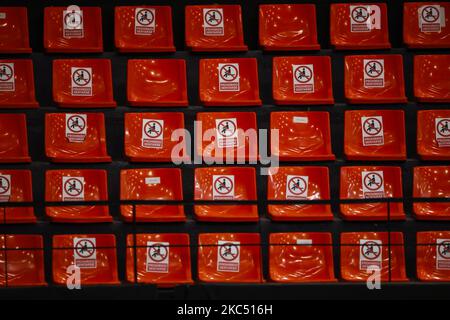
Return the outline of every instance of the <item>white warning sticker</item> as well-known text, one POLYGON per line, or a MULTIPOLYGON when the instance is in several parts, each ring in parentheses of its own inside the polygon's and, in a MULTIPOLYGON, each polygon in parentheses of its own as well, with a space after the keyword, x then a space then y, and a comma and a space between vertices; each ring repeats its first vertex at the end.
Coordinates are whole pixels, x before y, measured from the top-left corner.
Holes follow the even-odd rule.
POLYGON ((379 5, 350 5, 350 28, 351 32, 369 32, 375 29, 381 29, 381 11, 379 5))
POLYGON ((294 93, 314 93, 314 68, 313 64, 306 64, 302 65, 292 64, 293 80, 293 89, 294 93))
POLYGON ((93 96, 92 83, 92 68, 88 67, 71 67, 71 96, 93 96))
POLYGON ((67 39, 76 38, 84 38, 84 26, 83 11, 77 6, 70 6, 65 10, 63 12, 63 37, 67 39))
POLYGON ((231 91, 236 92, 240 91, 240 86, 239 63, 219 63, 218 66, 219 90, 223 92, 231 91))
POLYGON ((363 198, 382 198, 385 196, 384 187, 384 175, 383 171, 363 171, 361 174, 362 182, 363 198))
POLYGON ((157 242, 147 241, 147 252, 146 267, 146 271, 152 273, 169 273, 169 246, 170 246, 169 242, 157 242))
POLYGON ((450 239, 436 239, 436 269, 439 270, 450 270, 450 239))
POLYGON ((203 8, 203 27, 205 36, 224 36, 224 17, 222 8, 203 8))
POLYGON ((437 143, 439 147, 450 147, 450 118, 435 118, 435 136, 437 143))
POLYGON ((217 271, 228 272, 239 272, 240 266, 240 242, 236 241, 225 241, 219 240, 218 242, 217 271))
POLYGON ((369 266, 375 266, 381 269, 382 267, 382 241, 378 240, 360 239, 359 243, 360 245, 360 262, 359 264, 360 270, 366 271, 369 266))
POLYGON ((142 119, 142 134, 141 139, 142 143, 142 147, 147 148, 159 149, 163 148, 164 124, 164 120, 158 119, 142 119))
POLYGON ((79 143, 85 141, 87 130, 87 114, 65 114, 66 124, 65 131, 65 135, 69 142, 79 143))
POLYGON ((66 176, 62 177, 62 201, 84 201, 84 183, 85 185, 84 177, 71 177, 66 176))
POLYGON ((375 146, 384 145, 384 137, 383 120, 382 116, 371 116, 369 117, 361 117, 362 139, 363 146, 375 146))
POLYGON ((5 174, 0 174, 0 202, 8 202, 10 198, 11 194, 11 175, 5 174))
POLYGON ((136 8, 135 11, 135 27, 134 31, 135 35, 151 35, 155 32, 156 20, 156 16, 155 9, 153 8, 136 8))
POLYGON ((308 182, 309 178, 308 176, 288 175, 287 174, 286 181, 286 199, 306 199, 308 195, 308 182))
POLYGON ((74 254, 74 262, 76 266, 82 269, 92 269, 97 267, 96 250, 96 238, 73 238, 74 254))
POLYGON ((238 135, 237 118, 230 118, 226 119, 215 119, 216 125, 216 133, 218 148, 238 147, 238 135))
POLYGON ((160 177, 146 177, 145 180, 145 184, 149 185, 150 184, 160 184, 161 182, 161 181, 160 177))
POLYGON ((235 176, 233 175, 213 175, 213 200, 230 200, 234 199, 235 195, 235 176))
POLYGON ((0 63, 0 92, 6 92, 15 91, 15 78, 14 63, 0 63))
POLYGON ((304 246, 303 247, 312 245, 313 243, 312 239, 297 239, 296 242, 297 246, 298 245, 304 246))
POLYGON ((364 88, 382 88, 385 86, 384 75, 385 71, 384 66, 384 59, 363 59, 364 77, 364 88))
POLYGON ((425 5, 418 8, 418 21, 421 32, 441 32, 441 30, 445 25, 446 21, 445 20, 445 7, 441 7, 440 5, 425 5))

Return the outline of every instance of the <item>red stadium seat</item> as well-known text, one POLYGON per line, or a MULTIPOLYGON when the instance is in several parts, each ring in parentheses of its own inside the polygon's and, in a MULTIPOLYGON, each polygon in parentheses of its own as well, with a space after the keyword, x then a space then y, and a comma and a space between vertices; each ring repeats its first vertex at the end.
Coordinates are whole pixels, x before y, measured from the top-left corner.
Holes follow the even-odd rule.
POLYGON ((237 107, 244 106, 260 106, 262 103, 259 96, 259 86, 257 64, 256 58, 221 58, 219 59, 200 59, 199 72, 199 93, 201 102, 206 106, 233 106, 237 107))
MULTIPOLYGON (((16 170, 0 169, 0 202, 33 202, 32 183, 31 170, 16 170)), ((0 224, 36 223, 36 219, 33 206, 27 207, 8 207, 0 208, 0 224)))
POLYGON ((365 282, 374 273, 369 271, 370 267, 379 267, 380 273, 381 281, 404 282, 409 280, 406 276, 403 233, 399 232, 364 232, 352 232, 348 233, 341 233, 341 275, 344 280, 354 282, 365 282))
POLYGON ((191 263, 189 240, 189 234, 177 233, 165 233, 161 234, 139 234, 135 235, 129 234, 127 237, 127 281, 150 284, 155 284, 160 287, 172 287, 181 284, 192 284, 191 263), (135 264, 137 261, 137 280, 135 276, 135 264), (138 248, 133 248, 135 236, 138 248), (135 259, 135 252, 137 256, 135 259))
POLYGON ((421 159, 426 160, 450 160, 450 110, 419 110, 417 113, 417 152, 421 159))
POLYGON ((175 52, 175 47, 173 42, 172 19, 172 13, 171 6, 151 6, 144 5, 140 6, 115 6, 115 46, 121 52, 175 52))
POLYGON ((27 133, 26 114, 4 114, 3 112, 0 116, 0 163, 27 163, 31 162, 28 152, 28 140, 27 133))
MULTIPOLYGON (((402 191, 402 175, 400 167, 377 166, 370 166, 361 167, 354 166, 350 167, 341 167, 340 180, 340 199, 354 199, 393 198, 400 198, 403 196, 402 191)), ((396 220, 405 220, 405 215, 402 202, 390 202, 388 211, 388 204, 381 200, 380 202, 362 203, 354 203, 340 204, 340 210, 344 220, 365 221, 396 220)))
POLYGON ((272 112, 270 118, 271 140, 271 152, 272 156, 277 156, 282 161, 325 161, 334 160, 336 156, 332 153, 331 146, 331 139, 329 113, 325 112, 295 111, 291 112, 272 112), (278 130, 278 138, 274 136, 273 128, 278 130))
POLYGON ((398 54, 391 54, 387 55, 354 55, 345 57, 345 96, 349 103, 354 104, 379 104, 406 103, 407 99, 405 95, 403 71, 403 62, 402 55, 398 54))
POLYGON ((104 116, 103 113, 78 113, 74 114, 64 113, 49 113, 45 115, 45 142, 46 154, 53 162, 76 163, 90 163, 111 162, 111 157, 107 154, 106 145, 106 140, 104 116))
POLYGON ((130 59, 128 62, 127 91, 128 102, 133 106, 159 106, 163 107, 188 106, 186 71, 186 64, 184 59, 130 59))
POLYGON ((71 273, 69 267, 79 268, 81 279, 81 286, 88 285, 100 285, 105 284, 112 285, 119 284, 117 266, 116 242, 114 234, 71 234, 69 235, 53 235, 52 261, 53 269, 53 281, 57 284, 66 285, 70 280, 71 273))
POLYGON ((396 160, 406 160, 407 155, 406 150, 405 125, 404 110, 353 110, 345 112, 344 151, 345 155, 348 160, 373 160, 377 161, 396 160))
MULTIPOLYGON (((46 171, 46 182, 45 199, 47 202, 84 201, 108 201, 107 178, 106 170, 90 169, 69 169, 67 170, 50 170, 46 171)), ((46 214, 52 222, 67 223, 91 223, 112 222, 112 218, 109 213, 109 209, 107 205, 97 205, 75 206, 66 205, 68 206, 46 206, 46 214)))
MULTIPOLYGON (((450 198, 450 166, 420 166, 418 167, 414 167, 413 192, 413 198, 450 198)), ((415 217, 419 220, 450 220, 450 202, 413 202, 413 209, 415 217)))
POLYGON ((317 40, 316 11, 314 4, 263 4, 259 6, 259 44, 263 49, 268 51, 295 50, 319 50, 320 46, 317 40))
POLYGON ((67 108, 103 108, 115 107, 116 103, 113 98, 113 94, 111 68, 111 61, 108 59, 66 59, 62 60, 53 60, 53 99, 60 107, 67 108))
POLYGON ((334 275, 333 254, 332 240, 331 233, 270 233, 269 266, 269 272, 271 280, 277 282, 335 282, 337 281, 334 275))
MULTIPOLYGON (((195 183, 194 200, 240 201, 241 200, 257 200, 255 168, 251 167, 229 167, 213 167, 195 168, 195 183)), ((212 204, 195 205, 194 210, 196 218, 200 221, 221 222, 255 222, 259 220, 257 205, 247 204, 212 204)))
POLYGON ((35 91, 33 69, 33 64, 32 60, 26 59, 10 59, 6 60, 0 60, 0 109, 34 108, 38 108, 38 104, 35 98, 35 91))
MULTIPOLYGON (((308 167, 273 167, 269 169, 267 196, 268 200, 330 200, 329 173, 328 167, 306 166, 308 167)), ((333 215, 330 204, 268 204, 268 213, 271 219, 275 221, 328 221, 333 220, 333 215)))
POLYGON ((417 272, 417 276, 420 281, 435 282, 446 282, 450 281, 450 231, 428 231, 426 232, 417 232, 416 264, 417 272))
POLYGON ((47 52, 66 53, 99 52, 103 52, 102 24, 101 7, 91 7, 71 8, 69 7, 46 7, 44 10, 44 47, 47 52))
POLYGON ((272 74, 273 82, 273 98, 276 104, 283 105, 303 105, 334 104, 331 71, 331 61, 329 56, 297 56, 295 57, 273 57, 273 64, 272 74))
POLYGON ((257 233, 204 233, 199 235, 198 262, 198 277, 200 281, 205 282, 232 283, 259 283, 263 282, 260 240, 260 235, 257 233))
MULTIPOLYGON (((181 170, 178 168, 151 168, 149 169, 127 169, 121 170, 120 189, 120 200, 176 200, 178 201, 183 200, 182 181, 181 170)), ((121 206, 121 217, 127 222, 182 222, 186 220, 183 205, 157 204, 139 204, 137 205, 125 204, 121 206), (133 205, 135 208, 135 217, 133 217, 133 205)))
POLYGON ((203 52, 218 51, 247 51, 247 47, 244 43, 241 10, 241 6, 237 5, 221 5, 215 4, 213 5, 187 5, 185 8, 185 33, 186 45, 190 50, 203 52))
POLYGON ((450 69, 450 55, 414 55, 414 96, 419 102, 442 103, 450 102, 450 79, 447 74, 450 69))
POLYGON ((157 112, 153 113, 125 113, 125 155, 133 162, 164 162, 181 161, 187 159, 186 148, 184 148, 177 153, 172 154, 175 149, 181 144, 185 145, 186 141, 184 135, 184 131, 180 133, 176 141, 172 141, 172 134, 178 130, 184 129, 184 114, 180 112, 157 112))
POLYGON ((382 49, 387 49, 391 48, 389 40, 387 8, 386 3, 371 3, 367 4, 353 3, 332 3, 330 9, 330 33, 331 43, 337 50, 359 50, 382 49))
POLYGON ((26 7, 0 7, 0 12, 2 16, 0 27, 0 53, 4 54, 25 53, 31 53, 32 51, 29 44, 28 17, 26 7))
POLYGON ((214 161, 219 162, 228 159, 233 159, 236 161, 257 161, 258 157, 258 133, 257 128, 256 113, 252 112, 199 112, 197 115, 197 121, 196 134, 197 140, 196 149, 197 157, 203 157, 204 161, 214 161))

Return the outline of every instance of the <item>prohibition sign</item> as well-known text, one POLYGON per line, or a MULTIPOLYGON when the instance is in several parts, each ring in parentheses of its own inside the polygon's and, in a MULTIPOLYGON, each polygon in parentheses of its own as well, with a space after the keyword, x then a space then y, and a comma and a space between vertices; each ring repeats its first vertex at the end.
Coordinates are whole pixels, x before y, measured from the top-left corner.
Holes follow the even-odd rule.
POLYGON ((4 64, 0 64, 0 81, 8 81, 12 78, 13 74, 13 69, 8 65, 4 64))
POLYGON ((383 67, 380 62, 373 60, 368 62, 367 62, 364 68, 365 69, 365 73, 370 77, 375 78, 379 77, 383 72, 383 67))
POLYGON ((88 258, 92 256, 95 252, 95 247, 92 241, 88 239, 82 239, 78 241, 75 246, 75 249, 78 255, 79 256, 83 258, 88 258))
POLYGON ((363 129, 366 134, 371 135, 376 135, 380 133, 382 129, 382 126, 381 121, 376 118, 369 118, 365 120, 363 124, 363 129))
POLYGON ((155 121, 149 121, 145 124, 144 129, 145 135, 151 138, 158 138, 162 133, 162 129, 161 124, 155 121))
POLYGON ((437 127, 436 129, 441 136, 445 136, 446 137, 450 136, 450 119, 442 119, 437 123, 437 127))
POLYGON ((289 189, 292 193, 297 194, 301 194, 305 192, 306 188, 306 182, 303 178, 299 177, 292 177, 288 182, 289 189))
POLYGON ((84 118, 81 117, 76 115, 72 115, 74 116, 69 117, 67 121, 67 128, 71 131, 75 133, 76 133, 80 132, 84 130, 86 125, 84 118))
POLYGON ((223 65, 219 72, 221 78, 225 81, 234 81, 238 76, 238 72, 237 68, 233 65, 223 65))
POLYGON ((236 127, 233 121, 227 120, 223 120, 219 122, 218 127, 219 134, 225 137, 227 137, 231 136, 235 133, 236 129, 236 127))
POLYGON ((0 195, 4 194, 8 192, 10 188, 10 183, 7 178, 0 177, 0 195))
POLYGON ((64 189, 67 194, 73 197, 79 196, 82 193, 83 189, 83 183, 78 179, 76 178, 72 178, 67 180, 66 181, 64 184, 64 189), (79 185, 79 189, 75 188, 79 185))
POLYGON ((380 255, 381 253, 381 249, 379 244, 373 241, 368 241, 361 246, 361 253, 365 258, 369 260, 373 260, 377 259, 380 255))
POLYGON ((438 249, 439 256, 445 259, 450 259, 450 241, 444 241, 439 244, 438 249))
POLYGON ((85 69, 79 68, 81 69, 76 69, 73 73, 72 78, 75 83, 79 86, 85 86, 90 83, 91 79, 91 75, 89 71, 85 69), (87 78, 84 77, 87 75, 87 78))
POLYGON ((300 66, 296 68, 294 74, 295 74, 295 78, 300 82, 305 83, 310 81, 312 77, 312 71, 309 67, 305 66, 300 66), (299 70, 302 69, 304 70, 299 70))
POLYGON ((226 194, 230 193, 233 189, 233 183, 231 179, 225 176, 221 176, 214 181, 214 188, 218 193, 222 194, 226 194))
POLYGON ((71 28, 77 28, 82 25, 82 17, 80 13, 75 11, 71 12, 67 12, 64 18, 64 19, 66 26, 70 27, 71 28))
POLYGON ((222 16, 221 12, 215 9, 212 9, 205 12, 204 20, 208 25, 213 27, 217 26, 221 24, 223 19, 222 16))
POLYGON ((165 246, 159 243, 156 243, 149 247, 148 251, 148 255, 151 260, 156 262, 160 262, 166 259, 167 257, 168 252, 165 246))
POLYGON ((232 261, 238 258, 239 250, 238 246, 232 243, 225 243, 220 246, 219 253, 222 259, 228 261, 232 261))
POLYGON ((147 9, 142 9, 137 12, 137 22, 142 25, 145 26, 147 26, 154 22, 154 16, 153 12, 147 9))
POLYGON ((439 10, 432 6, 428 6, 424 8, 423 9, 421 15, 424 20, 429 23, 433 23, 437 21, 439 19, 440 15, 439 10))
POLYGON ((381 188, 383 183, 383 179, 380 174, 373 172, 368 172, 364 178, 364 185, 370 190, 375 191, 381 188))
POLYGON ((369 17, 369 14, 366 7, 358 6, 353 9, 351 13, 351 16, 354 21, 358 23, 363 23, 367 21, 369 17), (365 16, 364 14, 365 12, 365 16))

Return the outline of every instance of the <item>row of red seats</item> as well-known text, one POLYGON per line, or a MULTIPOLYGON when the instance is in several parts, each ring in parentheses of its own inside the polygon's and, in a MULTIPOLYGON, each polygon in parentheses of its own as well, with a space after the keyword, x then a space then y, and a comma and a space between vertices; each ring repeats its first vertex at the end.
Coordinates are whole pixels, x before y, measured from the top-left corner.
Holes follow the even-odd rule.
MULTIPOLYGON (((239 5, 191 5, 185 7, 185 45, 193 51, 246 51, 247 47, 244 42, 241 9, 239 5)), ((272 4, 259 6, 259 46, 265 50, 320 50, 317 38, 316 13, 314 4, 272 4)), ((124 52, 174 52, 171 6, 120 6, 115 8, 115 44, 118 50, 124 52)), ((390 48, 388 28, 387 7, 385 3, 374 3, 366 4, 354 3, 352 4, 331 4, 330 15, 330 32, 331 44, 337 49, 379 49, 390 48)), ((44 48, 49 52, 103 52, 101 7, 71 7, 45 7, 44 12, 44 48)), ((449 2, 420 2, 412 3, 406 2, 404 6, 403 32, 405 45, 414 48, 450 48, 450 28, 446 22, 450 7, 449 2)), ((15 53, 31 52, 29 45, 27 10, 25 7, 0 7, 3 22, 0 26, 0 52, 15 53)))
MULTIPOLYGON (((284 105, 330 105, 334 103, 330 56, 298 56, 296 57, 273 57, 272 93, 275 104, 284 105)), ((345 96, 349 103, 360 104, 406 103, 403 73, 403 57, 395 54, 379 55, 354 55, 345 57, 345 96)), ((106 107, 115 107, 110 60, 104 59, 67 59, 53 61, 53 100, 61 107, 79 108, 106 107)), ((127 99, 130 106, 151 107, 185 107, 189 105, 187 91, 186 68, 185 59, 129 59, 128 64, 127 89, 127 99)), ((256 58, 221 58, 219 59, 200 59, 199 70, 199 95, 201 103, 206 106, 256 106, 262 104, 259 92, 259 84, 256 58)), ((25 59, 0 59, 0 108, 34 108, 38 106, 35 97, 33 69, 32 61, 25 59)), ((450 102, 450 78, 446 75, 450 65, 450 55, 415 55, 414 60, 414 96, 418 101, 439 103, 450 102)))
MULTIPOLYGON (((178 233, 176 234, 140 234, 127 236, 126 271, 126 281, 133 282, 155 284, 159 286, 170 286, 193 283, 191 270, 190 243, 188 234, 178 233)), ((198 280, 202 282, 235 283, 263 283, 260 234, 255 233, 205 233, 198 236, 198 280)), ((272 282, 335 282, 332 238, 330 233, 272 233, 269 237, 269 277, 272 282)), ((109 234, 73 234, 53 236, 52 259, 53 282, 60 285, 73 284, 74 265, 80 269, 80 285, 119 284, 117 264, 115 235, 109 234)), ((373 267, 378 270, 382 281, 404 282, 408 280, 405 269, 404 241, 402 232, 352 232, 340 234, 340 266, 341 278, 346 281, 359 282, 366 281, 373 273, 373 267)), ((0 237, 1 250, 0 259, 6 263, 0 263, 0 286, 41 286, 46 285, 44 274, 44 257, 43 238, 39 235, 8 235, 0 237)), ((450 281, 450 231, 428 231, 417 233, 417 278, 422 281, 450 281)))
MULTIPOLYGON (((128 201, 120 207, 122 219, 127 222, 184 222, 186 218, 183 202, 183 194, 181 170, 176 168, 152 168, 148 169, 122 169, 120 175, 120 201, 128 201), (163 204, 131 204, 127 202, 146 200, 168 201, 163 204)), ((200 221, 219 222, 255 222, 259 220, 258 208, 256 204, 238 202, 247 200, 257 201, 256 173, 254 167, 235 167, 229 166, 196 168, 194 182, 194 201, 208 200, 213 202, 194 205, 195 218, 200 221), (214 203, 214 201, 231 201, 228 203, 214 203)), ((270 218, 275 221, 330 221, 334 219, 330 204, 323 203, 299 204, 295 201, 316 200, 330 200, 330 187, 328 167, 309 166, 305 167, 270 167, 267 189, 267 200, 293 201, 292 203, 268 204, 267 210, 270 218)), ((96 169, 47 170, 45 181, 45 202, 72 202, 62 206, 46 205, 46 215, 52 222, 67 223, 87 223, 112 222, 108 204, 82 204, 85 202, 108 201, 107 171, 96 169)), ((340 170, 340 199, 354 199, 403 198, 401 167, 385 166, 343 166, 340 170)), ((414 216, 419 220, 450 220, 450 202, 427 202, 427 198, 450 198, 450 166, 420 166, 414 168, 413 179, 413 197, 424 201, 413 201, 414 216)), ((31 174, 28 170, 0 169, 0 202, 12 202, 12 206, 1 208, 0 223, 35 223, 36 219, 31 202, 33 201, 31 174), (30 207, 14 207, 14 203, 30 201, 30 207)), ((357 221, 406 220, 403 202, 394 201, 388 202, 340 203, 340 213, 343 219, 357 221)))
MULTIPOLYGON (((154 113, 124 113, 124 154, 130 162, 190 162, 183 112, 156 112, 154 113)), ((368 160, 377 161, 394 160, 401 161, 407 158, 404 119, 404 110, 345 110, 344 147, 345 157, 349 160, 368 160)), ((104 115, 100 113, 46 113, 45 118, 45 153, 52 162, 77 163, 92 163, 111 162, 111 158, 108 154, 104 115)), ((228 159, 250 162, 257 162, 259 158, 256 114, 252 112, 199 112, 195 125, 195 157, 207 161, 219 162, 228 159)), ((329 113, 325 111, 283 111, 270 113, 270 153, 281 161, 331 161, 336 158, 332 151, 329 113)), ((417 153, 422 160, 450 160, 450 110, 420 110, 417 114, 417 153)), ((28 150, 26 116, 22 114, 0 114, 0 163, 24 163, 31 162, 28 150)))

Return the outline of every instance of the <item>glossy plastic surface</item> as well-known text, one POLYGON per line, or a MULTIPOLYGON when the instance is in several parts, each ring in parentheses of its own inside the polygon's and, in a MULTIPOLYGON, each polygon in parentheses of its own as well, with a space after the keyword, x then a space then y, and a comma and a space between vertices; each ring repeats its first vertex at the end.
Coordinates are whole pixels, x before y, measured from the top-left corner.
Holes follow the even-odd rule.
MULTIPOLYGON (((33 64, 32 60, 26 59, 8 59, 6 60, 0 60, 0 85, 11 79, 11 72, 13 75, 13 90, 9 91, 11 88, 5 91, 0 89, 0 109, 32 108, 37 108, 38 104, 35 98, 35 92, 34 79, 33 64), (13 64, 13 72, 11 69, 10 64, 13 64)), ((7 84, 7 86, 11 86, 11 84, 7 84)))
MULTIPOLYGON (((450 166, 421 166, 419 167, 414 167, 413 192, 413 198, 427 198, 431 197, 436 198, 450 198, 450 166)), ((416 219, 421 220, 450 220, 450 202, 415 202, 413 205, 413 209, 416 219)))
MULTIPOLYGON (((84 141, 80 142, 71 142, 66 136, 66 113, 49 113, 45 115, 45 140, 46 156, 54 162, 81 163, 91 163, 110 162, 112 158, 107 154, 106 143, 106 139, 104 113, 83 113, 87 116, 86 133, 84 141)), ((76 114, 84 115, 81 112, 76 114)))
POLYGON ((28 19, 26 7, 0 7, 0 11, 4 16, 0 24, 0 53, 5 53, 9 54, 16 53, 32 53, 29 43, 28 19))
POLYGON ((247 51, 247 47, 244 43, 241 9, 240 5, 215 5, 187 5, 185 8, 185 36, 186 46, 193 51, 201 51, 205 52, 214 51, 247 51), (205 27, 209 27, 213 32, 206 32, 205 27), (222 9, 222 13, 213 9, 222 9), (217 29, 222 25, 222 30, 217 29))
MULTIPOLYGON (((77 179, 81 177, 84 179, 83 184, 77 188, 81 188, 78 192, 82 193, 84 200, 76 200, 79 201, 108 201, 107 178, 106 170, 88 169, 70 169, 68 170, 50 170, 46 171, 46 181, 45 200, 51 202, 57 202, 64 201, 64 194, 70 192, 64 191, 64 184, 63 177, 74 177, 77 179)), ((108 205, 68 206, 46 206, 46 214, 52 222, 69 223, 88 223, 111 222, 112 218, 109 213, 108 205)))
POLYGON ((363 250, 367 256, 366 261, 370 263, 370 259, 377 260, 373 257, 379 253, 378 259, 381 264, 380 271, 381 281, 404 282, 409 280, 406 276, 403 233, 399 232, 366 232, 353 232, 349 233, 341 233, 341 275, 344 280, 355 282, 365 282, 369 277, 373 275, 373 271, 367 271, 367 269, 361 267, 361 257, 364 257, 363 250), (381 241, 381 245, 374 245, 372 252, 369 245, 361 244, 360 240, 381 241), (389 250, 389 242, 390 244, 390 253, 389 250))
MULTIPOLYGON (((91 268, 80 268, 81 286, 86 285, 119 284, 117 268, 116 243, 114 234, 71 234, 69 235, 53 235, 52 261, 53 271, 53 280, 56 284, 65 285, 70 274, 67 273, 67 268, 76 263, 75 258, 75 251, 76 247, 74 243, 74 238, 91 239, 95 239, 95 267, 91 268)), ((85 248, 92 249, 92 246, 85 248)), ((84 251, 89 253, 89 250, 84 251)))
MULTIPOLYGON (((325 200, 330 199, 329 174, 328 167, 306 166, 308 167, 274 167, 269 169, 267 192, 267 196, 268 200, 325 200), (294 177, 298 177, 297 181, 294 177), (307 176, 307 183, 305 178, 307 176)), ((329 221, 333 220, 333 215, 330 204, 270 204, 268 207, 268 213, 271 219, 275 221, 329 221)))
POLYGON ((31 162, 28 152, 28 140, 27 133, 26 114, 6 114, 2 113, 0 116, 0 163, 27 163, 31 162))
POLYGON ((136 278, 138 283, 143 283, 154 284, 164 287, 171 287, 180 284, 189 284, 193 283, 192 279, 189 235, 181 233, 165 233, 161 234, 137 234, 136 237, 137 248, 133 248, 134 240, 134 235, 127 235, 127 281, 131 282, 135 282, 136 278), (160 243, 166 244, 161 247, 153 247, 149 246, 148 242, 153 242, 153 245, 160 243), (137 261, 137 277, 135 277, 135 261, 137 261), (137 256, 135 259, 135 252, 137 256))
POLYGON ((220 59, 200 59, 199 68, 199 93, 201 102, 206 106, 260 106, 262 103, 259 94, 259 86, 257 64, 256 58, 222 58, 220 59), (239 69, 238 74, 234 76, 238 79, 239 85, 238 91, 220 91, 219 68, 219 64, 239 64, 239 69))
MULTIPOLYGON (((450 48, 450 2, 405 2, 403 5, 403 40, 406 45, 411 48, 450 48), (445 20, 445 23, 441 25, 439 29, 434 32, 424 31, 421 30, 419 22, 419 8, 425 9, 430 5, 438 5, 444 8, 445 13, 443 16, 439 13, 439 18, 445 20)), ((430 17, 431 21, 436 19, 434 17, 430 17)), ((434 12, 433 16, 437 16, 434 12)))
MULTIPOLYGON (((351 167, 341 167, 340 176, 340 199, 359 199, 381 197, 383 196, 387 198, 391 197, 398 198, 402 198, 402 173, 400 167, 378 166, 362 166, 360 167, 355 166, 351 167), (371 187, 369 183, 364 182, 367 186, 363 186, 363 176, 365 181, 374 177, 369 173, 373 171, 375 175, 381 178, 374 178, 374 183, 379 187, 371 187)), ((402 202, 393 202, 389 203, 389 215, 388 212, 388 204, 381 202, 371 202, 373 203, 340 204, 340 210, 342 215, 345 220, 361 221, 400 220, 405 220, 405 215, 402 202)))
POLYGON ((45 281, 44 266, 44 260, 43 237, 40 235, 0 235, 0 286, 5 287, 40 286, 48 285, 45 281))
MULTIPOLYGON (((183 200, 181 170, 178 168, 152 168, 150 169, 127 169, 121 170, 120 179, 120 200, 183 200)), ((121 218, 127 222, 182 222, 186 220, 183 206, 181 205, 160 204, 156 205, 147 204, 143 205, 135 205, 135 217, 133 217, 133 209, 132 205, 121 205, 121 218)))
MULTIPOLYGON (((2 201, 11 202, 33 202, 32 183, 31 170, 16 170, 0 169, 0 178, 1 182, 0 197, 2 201), (6 176, 8 180, 4 180, 6 176)), ((36 218, 34 214, 34 209, 31 205, 30 207, 8 207, 0 208, 0 224, 34 223, 36 222, 36 218)))
MULTIPOLYGON (((195 168, 195 181, 194 200, 217 200, 222 201, 227 200, 231 201, 248 200, 257 200, 255 168, 251 167, 229 167, 211 167, 195 168)), ((194 210, 196 218, 201 221, 222 222, 253 222, 258 220, 258 212, 257 205, 247 204, 206 204, 204 205, 195 205, 194 210)))
POLYGON ((81 37, 64 37, 64 19, 63 15, 67 7, 46 7, 44 10, 44 47, 47 52, 64 53, 100 52, 103 52, 102 21, 101 8, 88 6, 89 7, 80 7, 82 12, 83 36, 81 37))
POLYGON ((278 140, 271 131, 271 154, 278 156, 280 161, 321 161, 334 160, 336 156, 332 153, 331 146, 331 140, 329 112, 318 112, 300 111, 286 112, 272 112, 270 116, 270 129, 278 129, 278 140))
POLYGON ((171 137, 173 132, 178 129, 184 129, 184 114, 180 112, 158 112, 154 113, 125 113, 125 138, 124 142, 125 154, 132 162, 172 162, 172 160, 180 160, 186 158, 186 148, 182 148, 178 153, 172 155, 172 150, 180 145, 182 140, 185 145, 184 132, 180 135, 178 140, 172 141, 171 137), (145 124, 147 134, 143 133, 144 120, 150 120, 145 124))
POLYGON ((344 148, 344 154, 348 160, 372 160, 379 161, 406 160, 407 155, 406 150, 405 125, 404 110, 352 110, 350 111, 345 111, 344 148))
POLYGON ((128 59, 127 88, 127 94, 128 102, 133 106, 188 106, 186 71, 186 64, 184 59, 128 59))
POLYGON ((417 113, 417 152, 421 159, 426 160, 450 160, 450 110, 419 110, 417 113))
POLYGON ((269 256, 269 272, 271 280, 277 282, 335 282, 333 258, 333 250, 331 233, 271 233, 269 239, 270 243, 269 256))
POLYGON ((115 6, 115 47, 121 52, 175 52, 175 47, 173 42, 172 19, 172 13, 171 6, 151 6, 142 5, 138 6, 115 6), (146 22, 143 24, 148 24, 150 29, 152 24, 154 24, 153 30, 149 30, 148 34, 144 34, 146 31, 144 26, 144 32, 135 32, 135 28, 138 23, 136 21, 136 9, 154 9, 154 17, 152 22, 146 22))
POLYGON ((387 49, 391 48, 389 40, 388 23, 387 8, 386 3, 332 3, 330 6, 330 40, 335 49, 342 50, 357 50, 380 49, 387 49), (358 15, 360 11, 363 15, 358 15), (352 14, 356 18, 352 19, 352 14))
POLYGON ((414 55, 414 95, 417 100, 423 102, 437 102, 441 103, 450 102, 450 78, 448 74, 450 71, 450 55, 414 55))
POLYGON ((108 59, 69 59, 59 60, 57 59, 53 61, 53 99, 60 107, 69 108, 88 108, 111 107, 115 107, 116 103, 113 98, 113 94, 111 68, 111 61, 108 59), (92 68, 92 95, 88 96, 72 96, 72 68, 79 68, 92 68))
POLYGON ((382 104, 397 103, 406 103, 407 99, 405 95, 403 69, 403 60, 402 55, 396 54, 391 54, 387 55, 354 55, 345 57, 345 98, 352 104, 382 104), (369 79, 374 78, 378 72, 378 77, 384 76, 382 87, 365 87, 365 82, 364 78, 365 70, 368 72, 367 77, 369 79), (379 61, 376 65, 375 73, 369 73, 373 64, 368 64, 374 60, 384 60, 384 67, 380 67, 379 61), (365 65, 364 60, 369 60, 367 64, 365 65))
POLYGON ((331 60, 329 56, 298 56, 296 57, 273 57, 273 64, 272 75, 273 81, 272 90, 275 103, 281 105, 299 105, 334 104, 331 70, 331 60), (299 71, 294 74, 294 64, 299 71), (311 71, 305 71, 307 66, 311 71), (297 80, 293 80, 295 75, 297 80))
POLYGON ((320 46, 317 40, 316 11, 314 4, 267 4, 259 6, 259 45, 265 50, 319 50, 320 46))
POLYGON ((258 146, 256 113, 252 112, 199 112, 196 119, 200 125, 196 127, 197 146, 196 151, 198 157, 202 157, 206 161, 225 161, 225 159, 233 159, 236 161, 256 161, 258 158, 258 146))
POLYGON ((428 231, 424 232, 417 232, 416 267, 418 279, 422 281, 435 282, 446 282, 450 281, 450 267, 449 263, 450 259, 449 243, 450 235, 450 231, 428 231), (444 241, 445 245, 439 245, 444 241), (438 244, 438 239, 441 240, 438 244))
POLYGON ((257 233, 204 233, 199 235, 198 262, 198 277, 200 281, 207 282, 230 283, 259 283, 263 282, 260 240, 260 235, 257 233), (239 269, 232 272, 219 270, 219 266, 218 259, 221 253, 233 263, 239 269), (239 244, 233 244, 227 248, 227 242, 239 242, 239 244), (236 250, 238 254, 236 258, 236 250), (219 246, 219 241, 222 241, 219 246))

